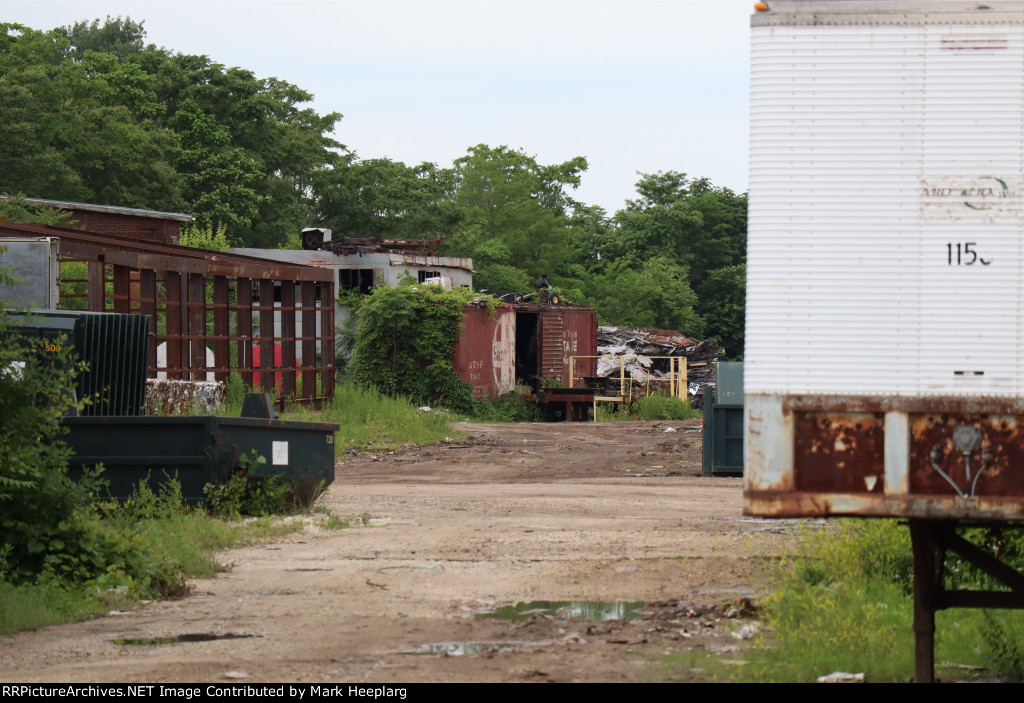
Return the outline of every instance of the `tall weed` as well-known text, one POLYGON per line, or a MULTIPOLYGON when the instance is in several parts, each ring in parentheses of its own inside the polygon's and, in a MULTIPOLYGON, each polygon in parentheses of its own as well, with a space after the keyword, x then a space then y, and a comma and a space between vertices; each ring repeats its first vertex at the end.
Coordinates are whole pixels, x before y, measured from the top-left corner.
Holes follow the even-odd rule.
POLYGON ((694 409, 686 402, 675 396, 669 396, 662 393, 640 398, 630 405, 615 405, 610 407, 604 404, 598 406, 597 418, 599 422, 605 421, 660 420, 680 420, 702 418, 702 412, 694 409))
POLYGON ((470 420, 476 422, 541 422, 544 418, 543 413, 536 402, 527 401, 522 395, 514 391, 501 395, 497 400, 478 400, 474 402, 470 420))
POLYGON ((285 414, 288 419, 322 422, 337 423, 340 427, 335 436, 336 455, 353 448, 375 444, 398 447, 408 444, 423 444, 441 440, 453 434, 452 425, 455 417, 443 412, 431 411, 421 411, 406 398, 385 396, 372 389, 367 389, 351 383, 341 383, 336 387, 334 398, 324 404, 320 411, 299 407, 290 410, 285 414))

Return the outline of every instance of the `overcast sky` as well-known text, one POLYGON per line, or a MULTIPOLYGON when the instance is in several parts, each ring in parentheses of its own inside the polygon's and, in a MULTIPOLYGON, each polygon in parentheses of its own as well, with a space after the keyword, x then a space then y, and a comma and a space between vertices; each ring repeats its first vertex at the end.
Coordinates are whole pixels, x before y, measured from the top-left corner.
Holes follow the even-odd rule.
POLYGON ((575 198, 614 211, 633 195, 637 172, 681 171, 742 193, 747 188, 748 42, 752 0, 297 0, 266 2, 242 0, 2 0, 2 20, 44 29, 120 14, 145 23, 149 42, 183 53, 208 55, 216 62, 283 79, 315 94, 314 108, 320 113, 338 112, 344 115, 334 136, 362 158, 386 157, 412 165, 427 160, 446 167, 475 143, 521 148, 545 165, 583 155, 590 163, 575 198))

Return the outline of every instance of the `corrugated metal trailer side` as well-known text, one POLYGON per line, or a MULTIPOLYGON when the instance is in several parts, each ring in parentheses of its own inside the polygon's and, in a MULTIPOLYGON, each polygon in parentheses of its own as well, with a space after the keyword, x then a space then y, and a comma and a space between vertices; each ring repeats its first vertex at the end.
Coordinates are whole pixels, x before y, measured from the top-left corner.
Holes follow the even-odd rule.
POLYGON ((760 515, 884 515, 925 518, 1024 519, 1024 328, 1024 259, 1021 254, 1024 225, 1024 3, 775 2, 752 19, 750 180, 745 385, 746 409, 745 511, 760 515))
POLYGON ((597 321, 595 309, 589 307, 560 305, 528 305, 515 305, 519 317, 536 313, 538 317, 538 330, 537 361, 538 375, 565 383, 569 380, 570 357, 589 357, 576 359, 574 369, 574 377, 596 376, 597 321))
POLYGON ((472 384, 474 399, 494 399, 512 390, 515 383, 515 341, 516 337, 515 314, 508 305, 502 305, 494 309, 493 315, 486 307, 468 306, 464 308, 463 327, 454 349, 454 363, 457 376, 462 380, 472 384))

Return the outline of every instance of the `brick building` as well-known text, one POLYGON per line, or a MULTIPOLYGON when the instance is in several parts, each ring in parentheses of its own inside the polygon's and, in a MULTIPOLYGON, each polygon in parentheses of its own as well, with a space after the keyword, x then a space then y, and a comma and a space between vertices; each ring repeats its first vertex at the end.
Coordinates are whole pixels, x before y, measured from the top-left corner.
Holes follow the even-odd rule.
MULTIPOLYGON (((30 205, 41 205, 69 211, 77 222, 75 226, 94 233, 107 234, 163 244, 179 244, 181 224, 192 222, 194 218, 187 214, 156 211, 124 207, 31 198, 25 198, 20 201, 30 205)), ((0 200, 8 200, 7 196, 0 195, 0 200)))

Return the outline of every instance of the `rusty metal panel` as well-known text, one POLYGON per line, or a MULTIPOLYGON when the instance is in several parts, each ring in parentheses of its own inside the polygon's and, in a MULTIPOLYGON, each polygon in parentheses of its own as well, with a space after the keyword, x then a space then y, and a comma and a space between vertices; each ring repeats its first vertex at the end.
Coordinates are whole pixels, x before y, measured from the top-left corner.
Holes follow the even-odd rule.
POLYGON ((1019 497, 1024 496, 1024 417, 1008 415, 968 415, 929 414, 911 416, 910 490, 913 494, 1019 497))
POLYGON ((215 380, 225 382, 228 378, 228 370, 230 366, 230 346, 229 283, 228 279, 222 276, 216 276, 213 282, 213 312, 214 356, 216 365, 215 380))
POLYGON ((493 317, 486 307, 467 306, 463 310, 463 328, 453 350, 455 370, 460 379, 472 384, 474 397, 478 399, 488 398, 493 399, 513 389, 515 382, 515 315, 509 306, 503 305, 495 309, 493 317))
POLYGON ((794 478, 796 490, 853 493, 882 492, 884 471, 884 439, 883 416, 865 413, 838 413, 802 412, 795 415, 794 478))
MULTIPOLYGON (((597 327, 596 312, 591 308, 556 305, 524 305, 515 307, 523 312, 538 312, 540 329, 537 366, 539 375, 568 383, 571 356, 597 357, 597 327)), ((572 374, 577 377, 596 376, 596 358, 578 359, 572 374)))
POLYGON ((567 375, 567 364, 563 362, 564 327, 563 313, 559 310, 547 310, 540 315, 540 342, 538 350, 538 363, 539 375, 551 379, 560 380, 567 375))
POLYGON ((131 270, 127 267, 115 264, 112 268, 112 277, 113 291, 112 295, 113 303, 113 312, 124 314, 130 313, 130 279, 131 270))
POLYGON ((320 395, 324 398, 333 398, 335 386, 335 313, 334 309, 336 293, 333 277, 330 280, 317 284, 320 294, 319 302, 322 334, 320 341, 320 351, 322 359, 320 378, 322 387, 320 395))
POLYGON ((562 356, 563 370, 562 380, 568 379, 568 370, 571 356, 583 356, 575 362, 574 375, 581 377, 596 377, 597 324, 596 312, 589 308, 583 308, 565 307, 563 311, 563 352, 562 356))
POLYGON ((175 272, 168 272, 165 276, 165 286, 166 290, 165 307, 166 358, 167 377, 174 380, 183 380, 181 372, 182 337, 183 331, 181 321, 181 306, 182 286, 181 275, 175 272))
MULTIPOLYGON (((156 272, 151 270, 142 270, 140 274, 140 293, 139 304, 141 314, 150 316, 150 329, 151 339, 155 339, 158 330, 157 323, 157 293, 156 272)), ((156 344, 151 342, 148 346, 147 359, 147 377, 156 378, 156 344)))
POLYGON ((276 364, 278 354, 275 348, 274 321, 274 282, 269 280, 262 280, 258 282, 259 300, 259 342, 260 362, 259 367, 261 369, 259 385, 267 392, 273 392, 275 387, 272 369, 276 364))
POLYGON ((206 381, 206 373, 194 371, 198 369, 206 370, 206 347, 203 341, 206 335, 206 283, 204 275, 190 274, 188 278, 188 320, 189 368, 193 370, 190 380, 197 381, 206 381))
MULTIPOLYGON (((282 355, 281 364, 285 369, 289 369, 296 365, 296 344, 294 340, 296 333, 296 291, 294 282, 284 281, 281 285, 281 306, 280 310, 281 320, 282 355)), ((282 374, 282 382, 281 391, 286 398, 295 394, 295 373, 287 372, 282 374)))
POLYGON ((303 397, 314 397, 316 393, 316 372, 313 368, 316 355, 316 343, 317 317, 315 311, 316 297, 315 284, 311 282, 301 282, 300 287, 300 295, 302 311, 302 356, 304 369, 301 373, 302 393, 303 397))
POLYGON ((925 496, 894 497, 884 495, 778 491, 758 491, 744 490, 744 514, 778 518, 801 517, 853 516, 862 517, 909 517, 925 519, 960 519, 986 521, 1020 521, 1024 519, 1019 498, 981 497, 972 498, 925 496))
POLYGON ((237 363, 242 368, 241 375, 244 384, 249 387, 254 387, 256 380, 252 372, 253 366, 252 352, 253 348, 252 315, 252 281, 247 278, 238 278, 236 282, 236 296, 237 318, 236 328, 237 340, 237 363))
POLYGON ((96 312, 103 312, 105 308, 104 294, 105 272, 105 267, 102 259, 88 262, 88 281, 87 285, 88 299, 88 310, 96 312))
POLYGON ((957 412, 951 408, 984 408, 981 399, 831 396, 778 396, 747 394, 746 471, 744 478, 744 511, 748 514, 776 517, 849 515, 933 519, 982 520, 1024 520, 1024 413, 1004 413, 1005 399, 990 398, 993 412, 957 412), (927 411, 930 402, 940 409, 927 411))

